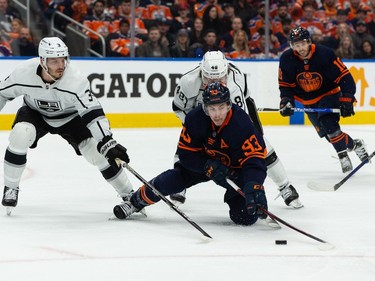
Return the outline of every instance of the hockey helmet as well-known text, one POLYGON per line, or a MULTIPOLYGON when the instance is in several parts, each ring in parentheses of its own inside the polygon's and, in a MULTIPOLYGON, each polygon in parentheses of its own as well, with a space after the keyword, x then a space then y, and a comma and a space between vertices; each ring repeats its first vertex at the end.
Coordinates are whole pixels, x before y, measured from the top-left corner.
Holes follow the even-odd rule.
POLYGON ((223 84, 219 82, 215 82, 208 84, 202 95, 204 105, 206 106, 209 105, 225 103, 230 103, 230 93, 228 88, 223 84))
POLYGON ((40 57, 44 59, 48 58, 69 57, 68 49, 64 42, 59 38, 57 37, 45 37, 40 41, 38 50, 39 56, 40 57))
POLYGON ((301 41, 310 41, 311 38, 308 30, 300 26, 299 26, 291 30, 289 38, 290 44, 301 41))
POLYGON ((224 55, 221 51, 209 51, 204 54, 201 64, 201 67, 202 79, 205 84, 216 81, 225 82, 226 82, 226 79, 228 71, 228 62, 224 55))
POLYGON ((38 49, 39 56, 41 60, 41 65, 45 71, 49 74, 52 79, 55 80, 55 78, 53 78, 49 72, 47 65, 47 59, 50 58, 59 58, 61 57, 66 58, 65 63, 65 68, 68 66, 69 62, 69 54, 67 46, 65 44, 60 38, 56 37, 45 37, 40 41, 38 49))

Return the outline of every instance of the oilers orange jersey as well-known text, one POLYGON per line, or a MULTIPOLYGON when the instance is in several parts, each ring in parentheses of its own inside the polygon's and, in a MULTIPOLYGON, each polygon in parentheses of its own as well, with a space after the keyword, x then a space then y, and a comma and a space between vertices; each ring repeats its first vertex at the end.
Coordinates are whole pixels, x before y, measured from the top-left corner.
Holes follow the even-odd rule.
POLYGON ((186 169, 200 174, 204 173, 204 165, 209 158, 221 161, 225 165, 235 170, 238 175, 238 182, 241 187, 252 180, 262 185, 266 176, 266 167, 265 162, 266 150, 263 136, 259 135, 247 113, 238 106, 233 104, 223 124, 219 127, 215 126, 208 115, 207 117, 201 105, 195 108, 187 114, 184 125, 181 132, 177 151, 181 163, 186 169))
POLYGON ((163 19, 172 20, 173 18, 172 14, 169 7, 165 5, 162 4, 158 5, 154 4, 150 4, 146 6, 146 8, 143 13, 143 17, 144 19, 153 20, 159 20, 163 19))
MULTIPOLYGON (((128 57, 130 54, 131 42, 131 38, 123 35, 121 33, 117 32, 112 34, 111 34, 109 38, 106 39, 109 40, 109 41, 111 53, 109 54, 112 56, 117 56, 128 57)), ((142 40, 138 38, 134 38, 134 42, 135 48, 142 44, 142 40)))
POLYGON ((339 93, 340 91, 347 96, 355 96, 356 86, 352 76, 347 68, 331 49, 325 46, 312 44, 310 58, 303 60, 290 48, 282 54, 280 58, 279 67, 278 79, 281 98, 286 97, 294 98, 296 100, 305 105, 312 105, 316 103, 325 96, 339 93))

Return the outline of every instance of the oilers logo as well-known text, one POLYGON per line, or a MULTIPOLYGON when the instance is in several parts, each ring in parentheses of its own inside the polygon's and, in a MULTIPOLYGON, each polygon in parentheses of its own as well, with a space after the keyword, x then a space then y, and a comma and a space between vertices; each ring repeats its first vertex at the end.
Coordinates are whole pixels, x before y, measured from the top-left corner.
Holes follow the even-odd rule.
POLYGON ((312 92, 317 90, 321 87, 323 80, 322 75, 316 72, 303 72, 299 74, 298 74, 296 78, 297 82, 302 89, 306 92, 312 92))

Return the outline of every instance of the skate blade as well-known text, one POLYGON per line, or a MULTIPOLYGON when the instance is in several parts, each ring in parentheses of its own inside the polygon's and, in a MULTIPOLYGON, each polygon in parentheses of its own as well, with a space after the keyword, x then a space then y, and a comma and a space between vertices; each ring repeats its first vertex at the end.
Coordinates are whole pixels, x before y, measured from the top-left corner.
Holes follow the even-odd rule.
POLYGON ((8 207, 10 206, 6 207, 6 212, 7 216, 11 216, 12 211, 14 207, 8 207))
POLYGON ((295 209, 299 209, 305 206, 298 200, 300 199, 296 199, 294 200, 291 202, 290 202, 289 206, 293 207, 295 209))

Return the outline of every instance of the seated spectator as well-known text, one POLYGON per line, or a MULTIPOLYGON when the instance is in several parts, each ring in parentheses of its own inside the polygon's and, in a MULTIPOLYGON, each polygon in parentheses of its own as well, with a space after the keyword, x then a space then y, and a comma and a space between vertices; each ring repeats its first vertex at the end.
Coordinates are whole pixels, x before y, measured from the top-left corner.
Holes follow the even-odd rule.
POLYGON ((85 1, 86 0, 72 0, 70 1, 65 1, 67 2, 65 6, 64 13, 65 14, 77 21, 81 23, 83 22, 83 20, 87 14, 88 10, 88 7, 85 1))
POLYGON ((341 59, 352 59, 355 57, 356 53, 356 52, 352 39, 350 35, 346 35, 340 40, 339 45, 339 47, 335 50, 335 54, 341 59))
POLYGON ((10 25, 10 29, 8 33, 5 29, 2 29, 1 31, 4 37, 8 40, 17 39, 19 36, 20 30, 24 25, 21 19, 17 18, 15 18, 11 21, 10 25))
POLYGON ((356 32, 352 33, 352 37, 355 49, 358 50, 360 50, 361 45, 364 40, 367 40, 373 43, 374 45, 375 41, 375 37, 368 33, 367 26, 367 24, 363 21, 358 21, 355 27, 355 31, 356 32))
POLYGON ((17 9, 12 5, 10 5, 8 0, 0 0, 0 31, 3 30, 7 32, 11 32, 11 23, 13 19, 17 18, 22 20, 21 14, 18 9, 17 9))
POLYGON ((148 29, 151 26, 155 25, 157 20, 161 20, 165 19, 169 21, 173 21, 173 16, 170 9, 165 3, 160 0, 150 0, 150 3, 146 5, 145 9, 144 9, 142 17, 148 29))
POLYGON ((175 37, 170 31, 170 29, 171 21, 166 19, 162 19, 156 21, 158 27, 161 35, 161 39, 160 40, 163 45, 169 49, 174 43, 175 41, 175 37))
MULTIPOLYGON (((265 39, 265 28, 262 27, 257 30, 259 31, 255 33, 249 41, 249 47, 252 53, 253 53, 254 48, 256 50, 260 49, 258 47, 260 46, 259 42, 261 38, 265 39)), ((270 35, 269 35, 271 43, 270 45, 270 49, 275 50, 279 50, 280 46, 280 43, 275 35, 274 36, 270 30, 270 35)))
POLYGON ((20 31, 20 35, 18 39, 15 40, 13 45, 12 46, 13 55, 16 56, 21 56, 34 57, 38 56, 38 51, 36 46, 33 42, 30 32, 29 28, 25 27, 22 27, 20 31))
MULTIPOLYGON (((106 56, 111 57, 129 57, 131 53, 131 40, 129 32, 130 30, 130 25, 129 20, 125 19, 121 19, 119 23, 119 30, 115 32, 108 35, 106 39, 106 45, 107 49, 106 56)), ((136 37, 134 39, 134 49, 135 49, 142 44, 142 40, 136 37)))
POLYGON ((235 12, 237 16, 239 16, 244 23, 248 23, 250 19, 254 18, 257 14, 257 10, 254 4, 252 2, 254 1, 242 0, 234 0, 233 3, 234 1, 235 12))
POLYGON ((366 4, 365 1, 359 0, 352 0, 347 4, 349 4, 348 13, 348 20, 353 21, 351 20, 355 19, 357 12, 362 9, 363 10, 369 10, 369 8, 366 4))
POLYGON ((258 6, 257 13, 257 15, 249 20, 248 25, 250 31, 250 35, 253 36, 256 32, 257 34, 258 29, 264 27, 265 25, 265 5, 266 4, 262 3, 258 6))
POLYGON ((288 43, 290 32, 292 29, 292 21, 290 18, 286 18, 281 21, 281 31, 277 32, 275 35, 277 38, 280 44, 280 51, 284 51, 289 48, 289 41, 288 43))
POLYGON ((178 58, 185 58, 189 56, 189 44, 190 46, 189 39, 189 34, 187 30, 185 29, 180 29, 177 34, 177 37, 175 43, 170 49, 170 53, 171 57, 178 58))
POLYGON ((375 59, 375 54, 374 45, 371 41, 367 40, 363 40, 362 44, 361 45, 360 50, 356 53, 355 58, 360 59, 375 59))
POLYGON ((225 55, 227 58, 232 59, 246 59, 251 58, 251 53, 249 49, 248 37, 245 31, 243 30, 238 30, 234 35, 234 41, 231 47, 226 49, 225 55))
POLYGON ((190 57, 202 58, 204 54, 208 51, 216 51, 220 50, 219 46, 217 44, 217 35, 215 31, 216 30, 210 30, 210 29, 205 31, 203 38, 204 40, 203 44, 201 43, 195 43, 190 46, 189 54, 189 58, 190 57))
POLYGON ((224 34, 230 32, 232 28, 232 23, 235 18, 236 17, 234 4, 230 3, 224 3, 223 5, 223 9, 224 13, 223 17, 220 22, 221 29, 220 30, 221 34, 224 34))
POLYGON ((23 26, 23 22, 19 19, 18 18, 14 18, 11 23, 11 31, 9 32, 2 30, 2 34, 5 40, 10 44, 13 54, 14 56, 16 45, 15 40, 19 38, 20 36, 20 31, 23 26))
POLYGON ((205 10, 203 14, 203 31, 211 29, 215 30, 216 34, 221 34, 221 21, 218 16, 218 12, 216 6, 217 5, 208 5, 205 10))
MULTIPOLYGON (((265 5, 263 1, 258 7, 258 12, 257 16, 253 18, 249 21, 248 26, 250 31, 250 35, 251 37, 255 35, 258 31, 261 28, 265 28, 265 5)), ((270 16, 270 22, 271 30, 277 32, 278 30, 278 23, 274 22, 270 16)))
POLYGON ((150 28, 148 36, 150 38, 136 49, 136 56, 139 57, 170 57, 170 55, 168 47, 163 46, 160 41, 161 37, 161 34, 159 28, 155 26, 154 26, 150 28))
POLYGON ((207 7, 211 5, 215 5, 218 13, 218 17, 220 20, 223 16, 223 11, 220 5, 218 3, 217 5, 217 0, 207 0, 202 3, 200 3, 194 4, 194 13, 195 17, 203 18, 203 15, 207 7))
POLYGON ((316 28, 313 26, 311 26, 308 30, 311 36, 312 43, 316 44, 320 44, 326 46, 330 48, 335 49, 337 48, 337 43, 335 39, 329 36, 324 36, 323 33, 320 29, 316 28))
POLYGON ((280 45, 277 39, 277 37, 272 34, 270 34, 269 46, 270 46, 268 54, 268 57, 267 57, 266 50, 266 37, 264 28, 260 28, 258 31, 259 37, 256 46, 251 49, 251 53, 252 53, 251 57, 259 59, 259 58, 278 58, 278 54, 280 45))
POLYGON ((307 29, 311 26, 313 26, 319 29, 324 33, 325 32, 325 28, 318 18, 315 17, 314 14, 316 10, 312 4, 306 4, 308 5, 304 5, 303 11, 304 9, 304 15, 296 24, 306 29, 307 29))
MULTIPOLYGON (((93 7, 92 11, 92 15, 88 15, 84 18, 83 25, 100 34, 105 39, 109 33, 113 33, 115 30, 112 24, 112 19, 104 14, 105 4, 105 0, 96 0, 93 7)), ((91 48, 96 52, 100 54, 103 53, 102 47, 102 43, 98 36, 90 31, 85 29, 84 32, 86 34, 90 37, 91 41, 91 48)))
POLYGON ((324 12, 324 18, 327 20, 333 20, 336 18, 337 12, 340 7, 340 4, 336 1, 338 0, 326 0, 321 4, 323 4, 320 10, 324 12))
POLYGON ((178 16, 174 17, 173 21, 172 21, 170 30, 173 34, 177 34, 177 32, 181 29, 192 29, 193 25, 193 21, 189 14, 190 14, 190 9, 188 4, 186 3, 185 3, 178 6, 178 16))
POLYGON ((190 45, 197 43, 204 43, 203 34, 203 19, 198 17, 194 19, 193 26, 190 33, 188 34, 190 35, 189 37, 190 45))
POLYGON ((367 13, 368 11, 363 9, 359 9, 356 13, 355 18, 351 20, 353 26, 356 26, 357 22, 362 21, 366 23, 366 25, 368 20, 367 17, 367 13))
MULTIPOLYGON (((121 19, 127 19, 131 25, 132 20, 131 9, 131 0, 122 0, 121 3, 118 8, 118 14, 117 19, 113 21, 114 30, 117 31, 119 26, 119 23, 121 19)), ((134 25, 134 29, 136 36, 143 40, 147 40, 147 36, 148 32, 143 21, 140 17, 137 16, 137 11, 136 14, 134 25)), ((139 2, 138 0, 137 3, 139 2)))
POLYGON ((220 40, 219 47, 225 49, 231 46, 233 43, 234 34, 238 31, 241 30, 243 30, 243 23, 240 17, 235 17, 232 22, 232 26, 231 24, 232 29, 228 32, 224 34, 220 40))

